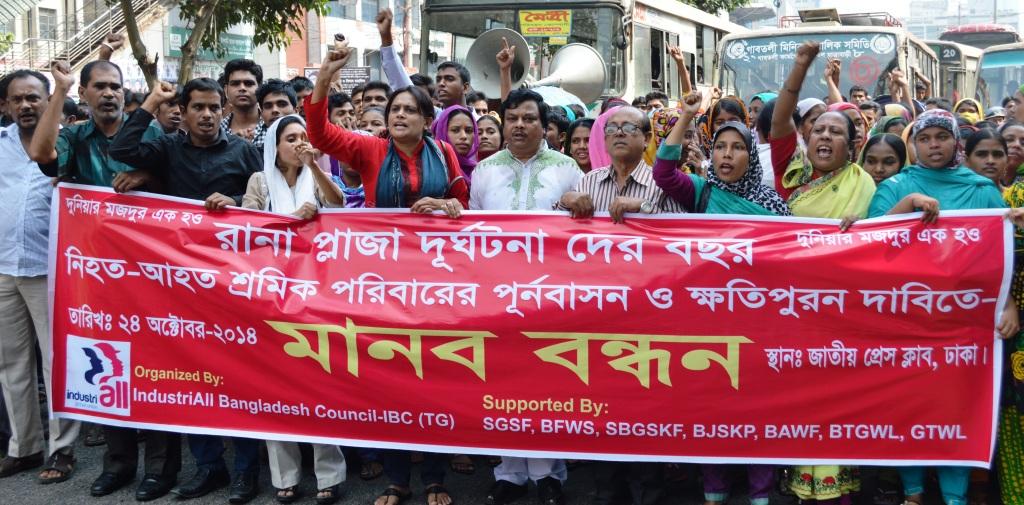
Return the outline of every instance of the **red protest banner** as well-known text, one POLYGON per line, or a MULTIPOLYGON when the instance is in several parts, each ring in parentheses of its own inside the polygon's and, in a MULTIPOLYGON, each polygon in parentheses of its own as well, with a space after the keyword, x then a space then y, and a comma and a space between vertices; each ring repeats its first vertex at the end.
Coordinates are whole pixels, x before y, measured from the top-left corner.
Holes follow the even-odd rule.
POLYGON ((458 220, 386 210, 326 212, 309 222, 248 210, 207 213, 195 202, 66 185, 55 193, 51 260, 54 412, 61 416, 126 426, 276 439, 455 452, 604 459, 715 462, 930 464, 989 465, 1002 348, 993 336, 996 321, 1008 293, 1010 226, 994 211, 950 213, 930 227, 908 217, 864 221, 842 234, 834 221, 736 216, 650 216, 615 225, 606 218, 574 220, 557 213, 468 213, 458 220))

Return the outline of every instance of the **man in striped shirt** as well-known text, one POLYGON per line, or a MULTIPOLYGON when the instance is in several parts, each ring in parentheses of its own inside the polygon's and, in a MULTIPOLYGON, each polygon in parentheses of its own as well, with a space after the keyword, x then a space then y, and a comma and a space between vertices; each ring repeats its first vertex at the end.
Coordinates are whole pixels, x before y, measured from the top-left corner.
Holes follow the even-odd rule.
POLYGON ((557 208, 570 211, 575 218, 588 218, 596 211, 608 211, 615 222, 622 222, 624 212, 652 214, 656 212, 682 213, 686 210, 677 202, 663 193, 653 180, 652 168, 643 161, 643 154, 652 134, 650 121, 642 111, 633 107, 623 107, 610 117, 604 129, 605 143, 612 161, 611 165, 592 170, 577 183, 573 191, 565 193, 558 201, 557 208))

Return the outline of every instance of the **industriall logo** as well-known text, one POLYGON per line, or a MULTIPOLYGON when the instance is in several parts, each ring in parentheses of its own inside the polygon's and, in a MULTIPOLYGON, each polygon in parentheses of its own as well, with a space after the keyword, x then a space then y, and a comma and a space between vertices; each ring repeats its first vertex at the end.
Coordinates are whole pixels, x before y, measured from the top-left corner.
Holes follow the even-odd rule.
POLYGON ((64 403, 69 407, 125 416, 130 415, 130 342, 97 340, 71 335, 67 337, 67 384, 64 403))

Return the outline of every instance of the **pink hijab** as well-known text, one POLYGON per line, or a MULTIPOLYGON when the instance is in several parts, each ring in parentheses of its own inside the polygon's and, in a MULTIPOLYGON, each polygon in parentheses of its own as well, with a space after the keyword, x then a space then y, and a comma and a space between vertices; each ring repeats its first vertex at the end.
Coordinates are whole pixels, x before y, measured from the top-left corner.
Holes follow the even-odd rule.
POLYGON ((591 130, 588 146, 592 169, 602 168, 610 165, 612 161, 610 156, 607 151, 604 137, 604 129, 606 124, 609 119, 621 106, 617 106, 609 109, 598 117, 591 130))

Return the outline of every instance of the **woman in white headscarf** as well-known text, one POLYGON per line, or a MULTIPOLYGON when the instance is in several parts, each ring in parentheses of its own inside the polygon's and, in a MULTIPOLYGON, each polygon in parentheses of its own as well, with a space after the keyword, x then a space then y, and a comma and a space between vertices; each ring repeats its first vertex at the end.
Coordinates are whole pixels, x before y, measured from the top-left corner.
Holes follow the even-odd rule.
MULTIPOLYGON (((305 122, 298 115, 289 115, 278 120, 269 128, 264 145, 264 171, 251 175, 243 200, 242 207, 292 215, 305 219, 313 218, 320 207, 344 207, 344 197, 342 192, 315 163, 320 154, 307 142, 305 122)), ((281 503, 292 503, 300 498, 298 485, 301 478, 301 453, 297 443, 269 440, 267 444, 273 486, 277 489, 276 500, 281 503)), ((313 444, 314 469, 317 479, 317 504, 335 503, 340 497, 340 485, 346 477, 346 462, 340 448, 334 445, 313 444)))
POLYGON ((299 115, 289 115, 276 120, 268 130, 264 147, 264 171, 253 174, 249 180, 242 204, 244 208, 263 210, 283 214, 289 214, 305 219, 313 218, 320 207, 344 207, 344 196, 341 190, 315 163, 320 154, 308 142, 305 121, 299 115))

